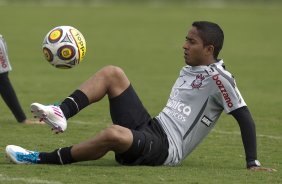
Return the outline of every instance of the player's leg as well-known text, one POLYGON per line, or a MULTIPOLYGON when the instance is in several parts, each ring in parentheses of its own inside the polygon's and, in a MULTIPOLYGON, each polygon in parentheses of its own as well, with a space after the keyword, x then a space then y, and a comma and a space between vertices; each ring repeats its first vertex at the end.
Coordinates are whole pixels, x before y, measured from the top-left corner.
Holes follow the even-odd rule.
POLYGON ((88 98, 90 103, 92 103, 98 101, 102 98, 103 98, 106 93, 110 99, 119 95, 126 89, 127 89, 130 84, 129 80, 124 72, 121 68, 114 66, 106 66, 100 70, 82 84, 79 88, 83 93, 87 95, 88 98))
POLYGON ((39 124, 39 122, 38 121, 34 121, 27 119, 18 99, 15 91, 9 79, 8 75, 11 70, 11 66, 9 61, 7 44, 6 43, 2 35, 0 35, 0 86, 0 93, 3 99, 15 117, 18 122, 25 124, 39 124))
POLYGON ((130 84, 128 79, 123 70, 118 67, 112 66, 106 66, 100 70, 87 80, 76 90, 61 103, 60 107, 49 106, 45 106, 34 102, 31 106, 31 111, 33 112, 34 116, 42 120, 53 127, 57 131, 64 131, 66 128, 66 120, 76 114, 81 110, 90 104, 98 101, 102 99, 107 94, 109 98, 113 98, 121 94, 130 84))
POLYGON ((20 104, 16 94, 12 85, 10 81, 8 76, 8 72, 6 72, 0 74, 0 92, 3 99, 19 123, 20 122, 24 122, 26 119, 25 113, 23 111, 20 104))
POLYGON ((109 151, 113 151, 117 153, 122 153, 128 150, 131 145, 133 140, 133 136, 131 130, 125 128, 118 125, 112 125, 111 127, 107 128, 101 132, 93 138, 79 144, 68 147, 57 149, 50 153, 42 152, 29 151, 17 146, 12 145, 6 146, 6 153, 9 158, 15 163, 20 164, 34 163, 43 164, 69 164, 75 162, 91 160, 96 160, 100 158, 105 155, 109 151))
POLYGON ((150 114, 149 114, 136 93, 132 85, 131 84, 128 88, 119 95, 113 98, 109 99, 110 108, 110 112, 113 124, 117 124, 134 130, 141 128, 141 127, 146 125, 151 119, 151 118, 150 114))
POLYGON ((18 122, 23 122, 26 118, 26 117, 21 107, 13 87, 9 79, 8 74, 10 70, 11 72, 11 67, 8 56, 7 45, 2 35, 0 35, 0 83, 0 92, 3 99, 7 105, 14 115, 18 122))
POLYGON ((127 165, 162 165, 167 157, 168 153, 168 144, 167 137, 162 128, 156 120, 151 118, 149 114, 131 85, 119 95, 115 97, 110 99, 110 110, 111 116, 113 123, 117 124, 121 126, 129 128, 131 130, 133 137, 132 143, 130 147, 127 151, 123 152, 115 152, 116 161, 122 164, 127 165))
POLYGON ((127 89, 130 84, 128 79, 123 70, 118 67, 114 66, 106 66, 100 70, 92 76, 81 85, 78 90, 74 91, 71 95, 64 100, 60 106, 67 119, 73 116, 86 106, 90 104, 98 101, 102 99, 106 94, 110 99, 119 95, 126 89, 127 89))
POLYGON ((11 161, 18 164, 28 164, 32 163, 37 164, 56 164, 60 165, 69 164, 76 162, 92 160, 96 160, 104 156, 108 151, 114 151, 118 162, 125 165, 162 165, 167 157, 168 151, 168 143, 161 134, 156 133, 157 129, 148 128, 147 130, 141 131, 132 130, 118 125, 112 125, 111 127, 107 128, 91 139, 72 146, 57 149, 52 152, 42 152, 30 151, 20 147, 12 145, 8 145, 6 148, 6 154, 11 161))
POLYGON ((105 155, 108 151, 113 151, 116 153, 122 153, 128 150, 131 145, 133 140, 133 136, 131 131, 127 128, 117 125, 112 125, 102 131, 92 139, 86 141, 79 144, 73 146, 71 150, 71 154, 74 160, 77 161, 95 160, 100 158, 105 155))

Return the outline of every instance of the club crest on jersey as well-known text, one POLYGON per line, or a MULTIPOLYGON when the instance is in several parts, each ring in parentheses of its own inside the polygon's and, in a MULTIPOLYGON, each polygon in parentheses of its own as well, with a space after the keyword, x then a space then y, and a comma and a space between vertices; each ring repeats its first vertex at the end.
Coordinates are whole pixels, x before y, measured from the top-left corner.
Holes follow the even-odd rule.
POLYGON ((194 79, 193 82, 191 84, 192 88, 196 88, 199 89, 201 87, 202 83, 202 82, 205 78, 202 74, 198 74, 196 77, 195 81, 194 79))

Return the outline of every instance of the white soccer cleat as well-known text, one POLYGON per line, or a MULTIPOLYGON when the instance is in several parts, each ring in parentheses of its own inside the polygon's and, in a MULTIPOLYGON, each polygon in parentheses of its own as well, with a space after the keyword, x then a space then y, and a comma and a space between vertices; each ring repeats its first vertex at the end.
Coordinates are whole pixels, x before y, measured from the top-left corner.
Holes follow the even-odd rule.
POLYGON ((39 157, 39 152, 31 151, 25 149, 21 147, 13 145, 9 145, 7 146, 6 147, 6 156, 13 162, 17 164, 35 164, 40 160, 39 157))
POLYGON ((67 127, 67 122, 65 117, 60 107, 52 105, 47 105, 47 106, 37 103, 32 103, 31 106, 31 111, 33 114, 35 118, 39 118, 40 121, 44 121, 44 122, 52 127, 52 129, 56 131, 56 133, 65 131, 67 127))

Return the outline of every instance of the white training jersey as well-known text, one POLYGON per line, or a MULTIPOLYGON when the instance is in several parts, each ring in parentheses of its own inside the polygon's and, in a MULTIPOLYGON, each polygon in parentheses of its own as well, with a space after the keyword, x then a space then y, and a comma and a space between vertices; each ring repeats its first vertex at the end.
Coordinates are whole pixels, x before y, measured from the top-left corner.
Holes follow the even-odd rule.
POLYGON ((9 60, 8 55, 7 46, 5 41, 3 37, 2 36, 1 34, 0 37, 0 73, 4 73, 12 70, 9 60))
POLYGON ((234 79, 230 73, 224 69, 224 64, 222 59, 214 64, 207 66, 187 66, 183 67, 178 78, 175 83, 170 94, 170 96, 165 107, 156 118, 157 118, 167 135, 169 146, 169 153, 164 165, 175 165, 180 163, 196 147, 211 130, 214 126, 220 115, 223 110, 227 113, 246 105, 237 87, 234 79))

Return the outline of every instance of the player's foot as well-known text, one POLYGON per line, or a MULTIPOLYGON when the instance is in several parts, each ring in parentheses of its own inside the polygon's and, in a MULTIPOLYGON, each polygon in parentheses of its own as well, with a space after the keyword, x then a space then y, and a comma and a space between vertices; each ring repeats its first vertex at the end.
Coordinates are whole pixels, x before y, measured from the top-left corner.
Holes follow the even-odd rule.
POLYGON ((67 127, 67 122, 65 117, 63 113, 60 108, 60 107, 52 105, 50 105, 46 106, 38 103, 32 103, 31 106, 31 112, 33 113, 34 117, 39 119, 40 121, 44 121, 44 122, 52 127, 52 130, 55 130, 56 133, 65 131, 67 127))
POLYGON ((39 157, 39 152, 31 151, 25 149, 21 147, 13 145, 10 145, 6 146, 6 154, 9 159, 13 162, 17 164, 35 164, 40 160, 39 157))

